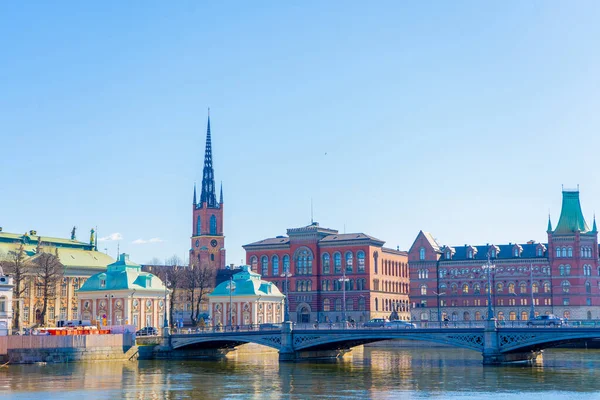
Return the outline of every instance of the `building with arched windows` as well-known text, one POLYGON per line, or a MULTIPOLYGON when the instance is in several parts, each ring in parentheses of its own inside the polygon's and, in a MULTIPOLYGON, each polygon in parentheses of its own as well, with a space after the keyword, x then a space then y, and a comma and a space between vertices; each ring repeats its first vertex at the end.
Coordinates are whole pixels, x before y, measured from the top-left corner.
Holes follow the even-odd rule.
POLYGON ((384 247, 385 242, 362 233, 341 234, 336 230, 319 227, 318 222, 304 227, 288 229, 287 235, 266 239, 243 246, 246 251, 246 261, 254 272, 260 273, 264 279, 274 283, 289 299, 290 320, 296 322, 339 322, 345 317, 360 322, 376 317, 389 317, 395 310, 400 318, 406 320, 410 318, 408 293, 409 289, 407 253, 384 247))
POLYGON ((460 321, 487 319, 488 291, 488 259, 491 266, 489 278, 494 316, 499 319, 526 320, 533 314, 554 314, 571 319, 600 319, 600 271, 598 259, 598 235, 595 218, 591 230, 586 222, 581 209, 578 189, 562 191, 563 200, 560 218, 554 230, 549 218, 547 230, 548 243, 538 243, 534 241, 520 243, 451 246, 438 244, 437 240, 429 233, 421 231, 408 252, 411 284, 410 291, 412 318, 425 321, 437 321, 444 318, 460 321))

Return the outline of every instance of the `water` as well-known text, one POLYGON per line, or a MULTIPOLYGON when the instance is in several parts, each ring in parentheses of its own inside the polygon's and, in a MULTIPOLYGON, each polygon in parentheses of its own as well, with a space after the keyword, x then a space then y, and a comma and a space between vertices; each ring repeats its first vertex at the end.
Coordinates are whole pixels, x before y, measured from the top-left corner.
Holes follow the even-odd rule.
POLYGON ((600 399, 600 350, 574 350, 566 349, 545 351, 543 363, 535 366, 519 365, 496 367, 482 367, 480 354, 471 351, 449 348, 356 348, 351 356, 337 362, 315 363, 278 364, 276 353, 241 355, 222 361, 165 361, 105 362, 43 365, 12 365, 8 368, 0 368, 0 398, 21 399, 193 399, 369 399, 512 399, 519 395, 530 396, 535 400, 572 399, 600 399))

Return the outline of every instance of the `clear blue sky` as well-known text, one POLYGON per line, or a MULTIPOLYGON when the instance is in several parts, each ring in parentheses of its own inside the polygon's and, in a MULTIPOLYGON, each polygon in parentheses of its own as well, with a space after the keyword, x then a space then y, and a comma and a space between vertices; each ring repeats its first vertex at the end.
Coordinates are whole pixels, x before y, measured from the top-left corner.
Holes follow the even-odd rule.
MULTIPOLYGON (((370 234, 386 241, 386 246, 408 249, 420 229, 431 231, 442 243, 455 245, 544 240, 548 211, 555 224, 560 210, 561 188, 580 185, 583 210, 589 224, 600 203, 597 160, 600 96, 600 3, 595 1, 458 2, 337 2, 333 1, 259 2, 65 2, 0 2, 0 224, 5 231, 21 233, 33 229, 45 235, 67 237, 73 224, 79 228, 78 239, 87 239, 90 227, 98 226, 101 237, 120 236, 120 249, 142 264, 153 257, 186 256, 190 245, 193 182, 201 180, 207 107, 211 108, 215 176, 224 186, 228 263, 239 263, 244 256, 242 245, 310 223, 310 205, 313 198, 315 220, 327 227, 370 234)), ((115 256, 118 241, 102 241, 100 247, 115 256)))

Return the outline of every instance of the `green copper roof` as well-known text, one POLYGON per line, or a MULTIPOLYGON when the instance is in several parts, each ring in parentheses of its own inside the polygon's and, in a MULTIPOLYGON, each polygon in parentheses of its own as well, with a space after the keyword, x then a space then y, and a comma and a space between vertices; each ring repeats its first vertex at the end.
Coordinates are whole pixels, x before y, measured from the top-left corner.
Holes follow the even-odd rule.
POLYGON ((553 233, 556 234, 567 234, 579 231, 583 233, 589 232, 590 230, 583 216, 580 203, 578 190, 563 190, 563 198, 560 218, 553 233))
MULTIPOLYGON (((272 296, 284 298, 284 296, 272 282, 261 280, 261 275, 251 271, 250 266, 245 265, 240 267, 242 271, 233 275, 233 290, 231 293, 231 297, 242 296, 272 296)), ((225 296, 229 297, 230 293, 229 287, 230 281, 220 283, 209 296, 211 297, 220 296, 225 296)))

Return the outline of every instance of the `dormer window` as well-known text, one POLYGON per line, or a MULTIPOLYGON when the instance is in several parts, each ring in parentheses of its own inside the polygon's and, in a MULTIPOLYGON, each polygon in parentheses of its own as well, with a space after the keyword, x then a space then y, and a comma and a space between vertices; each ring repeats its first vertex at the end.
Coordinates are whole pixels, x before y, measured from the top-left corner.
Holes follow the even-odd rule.
POLYGON ((474 250, 470 249, 468 251, 468 258, 471 259, 473 258, 473 251, 474 250))
POLYGON ((519 257, 519 252, 518 248, 515 248, 514 251, 514 257, 519 257))
POLYGON ((493 249, 491 251, 491 257, 494 258, 496 257, 496 251, 497 250, 493 249))
POLYGON ((106 288, 106 278, 104 277, 105 278, 100 278, 99 282, 100 282, 99 284, 101 289, 106 288))
POLYGON ((147 288, 151 287, 152 279, 151 275, 150 277, 149 275, 146 279, 146 287, 149 287, 147 288))
POLYGON ((446 259, 449 259, 447 260, 451 259, 451 252, 452 251, 448 250, 446 252, 446 259))
POLYGON ((539 257, 543 256, 543 252, 541 247, 537 249, 537 256, 539 257))

